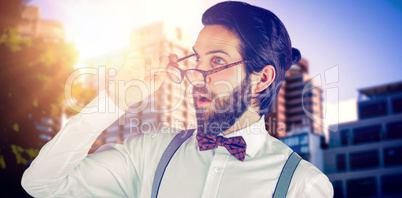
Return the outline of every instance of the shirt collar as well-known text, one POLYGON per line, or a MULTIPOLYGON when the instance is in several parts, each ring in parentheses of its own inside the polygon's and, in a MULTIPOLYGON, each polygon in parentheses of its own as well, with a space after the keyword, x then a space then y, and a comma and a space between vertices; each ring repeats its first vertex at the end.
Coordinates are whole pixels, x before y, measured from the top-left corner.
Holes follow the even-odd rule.
POLYGON ((256 122, 246 127, 239 130, 223 136, 227 138, 238 136, 242 136, 245 141, 247 145, 246 152, 247 156, 254 157, 257 152, 262 145, 265 140, 268 133, 265 128, 265 116, 261 116, 261 118, 256 122))

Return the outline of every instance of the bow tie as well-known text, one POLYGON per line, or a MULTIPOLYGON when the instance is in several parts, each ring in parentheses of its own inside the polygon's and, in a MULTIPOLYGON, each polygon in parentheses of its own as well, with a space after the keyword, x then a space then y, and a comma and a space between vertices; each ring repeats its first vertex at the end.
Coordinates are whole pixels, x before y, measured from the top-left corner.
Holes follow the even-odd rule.
POLYGON ((243 138, 244 137, 238 136, 229 138, 221 137, 223 136, 211 135, 207 135, 197 130, 197 134, 196 139, 197 137, 199 147, 201 151, 217 148, 217 146, 224 146, 229 152, 232 155, 241 161, 244 161, 246 152, 246 143, 243 138))

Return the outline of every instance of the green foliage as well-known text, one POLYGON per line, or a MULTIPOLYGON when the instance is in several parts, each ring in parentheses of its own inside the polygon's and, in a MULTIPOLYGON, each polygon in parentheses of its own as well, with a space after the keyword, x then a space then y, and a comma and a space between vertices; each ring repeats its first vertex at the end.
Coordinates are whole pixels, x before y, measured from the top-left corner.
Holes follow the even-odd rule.
POLYGON ((2 117, 0 124, 0 178, 6 182, 1 182, 2 187, 7 186, 8 191, 13 192, 14 197, 24 196, 24 192, 19 184, 23 171, 24 171, 46 141, 39 137, 40 133, 38 126, 45 126, 52 131, 47 134, 53 137, 60 128, 60 121, 61 115, 64 110, 64 84, 68 76, 73 72, 78 54, 73 44, 67 43, 61 39, 35 37, 34 34, 30 35, 21 35, 17 27, 21 24, 25 23, 24 19, 19 18, 21 14, 21 3, 26 2, 19 0, 0 0, 0 85, 1 89, 0 94, 0 113, 2 117))

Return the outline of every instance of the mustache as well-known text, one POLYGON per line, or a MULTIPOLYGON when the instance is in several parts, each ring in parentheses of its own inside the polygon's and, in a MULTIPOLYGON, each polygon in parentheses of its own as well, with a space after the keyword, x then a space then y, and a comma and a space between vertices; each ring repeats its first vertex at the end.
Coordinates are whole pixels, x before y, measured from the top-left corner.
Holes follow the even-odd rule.
POLYGON ((198 92, 199 93, 206 94, 210 91, 206 88, 208 87, 196 87, 194 86, 192 91, 193 93, 198 92))
POLYGON ((192 92, 195 97, 196 93, 203 94, 204 94, 210 97, 210 98, 214 98, 216 95, 215 93, 210 90, 207 86, 203 87, 193 87, 192 92))

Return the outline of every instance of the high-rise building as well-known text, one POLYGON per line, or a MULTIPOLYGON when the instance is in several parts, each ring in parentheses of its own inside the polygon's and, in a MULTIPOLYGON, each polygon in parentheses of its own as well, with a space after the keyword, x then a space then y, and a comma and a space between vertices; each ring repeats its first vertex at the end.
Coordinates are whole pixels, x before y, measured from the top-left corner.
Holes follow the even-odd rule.
POLYGON ((34 6, 23 6, 21 16, 22 22, 18 26, 19 31, 20 31, 22 36, 35 37, 43 38, 52 40, 55 39, 65 41, 65 31, 61 22, 53 20, 41 19, 41 12, 40 7, 34 6))
POLYGON ((402 82, 388 84, 359 90, 359 97, 357 106, 358 110, 358 121, 343 123, 338 125, 338 132, 330 132, 330 139, 329 148, 324 151, 324 166, 325 172, 334 186, 335 197, 402 197, 402 93, 402 82))
POLYGON ((269 133, 279 139, 291 148, 303 158, 313 164, 321 170, 323 170, 323 150, 322 148, 325 143, 325 139, 323 133, 323 124, 322 119, 317 119, 313 122, 312 116, 322 118, 323 114, 323 96, 321 87, 308 73, 308 61, 302 57, 298 64, 292 66, 286 73, 284 81, 277 96, 276 100, 269 115, 266 119, 266 128, 269 133))
POLYGON ((323 114, 323 103, 322 105, 323 97, 321 86, 314 81, 308 73, 308 61, 302 57, 298 64, 292 66, 286 73, 285 79, 279 92, 275 103, 270 114, 266 119, 266 127, 270 134, 276 137, 281 138, 286 136, 294 130, 298 130, 307 126, 312 133, 319 135, 323 135, 323 125, 322 121, 313 121, 311 117, 316 116, 322 118, 323 114))
MULTIPOLYGON (((120 142, 130 135, 141 132, 144 133, 158 131, 163 128, 172 127, 186 129, 195 127, 195 115, 191 105, 192 99, 186 95, 188 83, 185 79, 182 84, 174 84, 171 80, 167 79, 160 89, 143 101, 132 106, 132 110, 128 112, 106 130, 98 139, 95 143, 92 150, 105 143, 114 142, 120 142)), ((179 58, 193 53, 191 49, 194 41, 187 33, 176 27, 166 22, 158 22, 138 29, 133 31, 131 35, 131 43, 129 48, 102 57, 91 60, 88 63, 94 67, 105 66, 107 70, 112 67, 120 66, 134 58, 143 57, 147 55, 177 54, 179 58)), ((89 80, 94 88, 100 86, 96 79, 89 80)), ((185 61, 180 66, 184 69, 190 66, 189 61, 185 61)))

